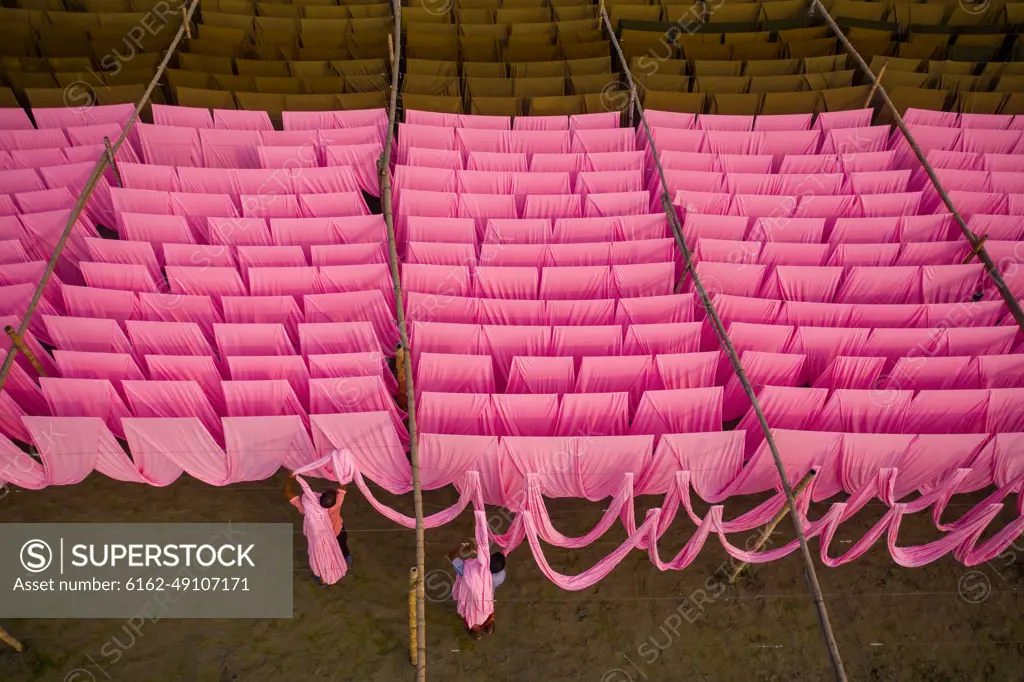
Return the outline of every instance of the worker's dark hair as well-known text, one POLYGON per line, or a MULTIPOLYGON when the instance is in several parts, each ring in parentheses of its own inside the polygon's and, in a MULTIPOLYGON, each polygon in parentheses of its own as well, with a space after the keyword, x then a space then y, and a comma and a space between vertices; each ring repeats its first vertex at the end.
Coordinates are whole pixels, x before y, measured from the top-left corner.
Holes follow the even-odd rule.
POLYGON ((490 561, 490 571, 492 574, 496 574, 504 570, 506 563, 506 559, 504 554, 500 552, 495 552, 491 554, 490 561))
POLYGON ((321 493, 320 498, 319 498, 321 507, 329 509, 335 505, 337 501, 337 492, 334 490, 328 490, 321 493))

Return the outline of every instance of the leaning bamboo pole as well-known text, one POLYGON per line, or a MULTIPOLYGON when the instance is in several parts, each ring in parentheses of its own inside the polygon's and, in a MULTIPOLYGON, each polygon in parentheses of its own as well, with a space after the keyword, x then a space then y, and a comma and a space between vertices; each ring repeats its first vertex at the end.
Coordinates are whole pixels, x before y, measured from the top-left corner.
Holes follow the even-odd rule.
MULTIPOLYGON (((641 103, 636 99, 635 104, 662 187, 662 205, 677 244, 683 256, 685 268, 689 273, 717 337, 728 358, 751 404, 772 455, 789 508, 803 559, 805 575, 837 682, 846 682, 847 678, 838 647, 827 612, 823 595, 797 509, 794 492, 786 474, 782 459, 760 404, 725 328, 704 287, 693 263, 692 254, 683 236, 677 213, 671 201, 667 182, 641 103)), ((613 47, 620 61, 627 84, 632 90, 635 86, 633 78, 607 13, 602 6, 600 10, 603 24, 608 33, 613 47)))
POLYGON ((941 184, 933 167, 911 133, 898 110, 881 83, 881 74, 876 77, 864 59, 850 42, 826 9, 819 0, 811 0, 811 10, 818 12, 872 85, 872 94, 878 94, 893 117, 893 121, 903 134, 909 145, 921 164, 942 201, 972 248, 972 253, 978 257, 1002 297, 1020 329, 1024 332, 1024 311, 1006 284, 998 268, 984 247, 984 241, 970 229, 946 191, 941 184))
MULTIPOLYGON (((773 518, 764 529, 758 539, 755 545, 751 551, 756 552, 760 551, 768 541, 775 529, 789 513, 790 509, 789 505, 785 505, 773 518)), ((806 474, 794 489, 795 496, 799 497, 809 484, 815 475, 813 470, 806 474)), ((749 564, 748 562, 743 562, 736 567, 728 581, 730 584, 734 583, 738 577, 749 564)))
POLYGON ((23 339, 11 325, 6 325, 3 330, 11 340, 16 349, 23 354, 35 370, 41 376, 46 376, 46 372, 39 360, 30 348, 25 343, 23 339))
MULTIPOLYGON (((183 7, 183 24, 172 41, 152 80, 147 87, 120 136, 101 155, 85 184, 68 218, 67 222, 19 325, 12 339, 22 339, 39 305, 45 288, 54 272, 59 259, 69 239, 74 227, 84 210, 103 173, 127 138, 160 81, 182 39, 189 30, 191 20, 200 0, 192 0, 186 11, 183 7)), ((0 390, 4 388, 19 349, 16 343, 11 344, 0 370, 0 390)))
POLYGON ((416 525, 415 609, 416 613, 415 634, 416 655, 415 660, 417 682, 426 682, 425 594, 424 581, 425 545, 424 520, 415 408, 416 404, 411 363, 411 356, 399 270, 392 201, 392 190, 390 176, 391 155, 397 121, 397 99, 399 87, 401 36, 401 0, 391 0, 394 11, 394 38, 388 40, 391 47, 392 79, 388 112, 388 130, 378 168, 382 210, 387 230, 390 268, 395 298, 397 323, 403 353, 401 358, 404 375, 410 442, 410 457, 416 525))
POLYGON ((0 627, 0 640, 12 647, 18 652, 22 652, 24 648, 20 641, 9 634, 4 628, 0 627))

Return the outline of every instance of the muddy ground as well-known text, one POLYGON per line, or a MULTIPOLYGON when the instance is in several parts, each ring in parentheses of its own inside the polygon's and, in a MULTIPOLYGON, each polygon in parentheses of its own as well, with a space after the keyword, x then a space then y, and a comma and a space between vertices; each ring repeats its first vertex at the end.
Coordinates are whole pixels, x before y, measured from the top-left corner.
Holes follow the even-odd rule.
MULTIPOLYGON (((164 489, 125 484, 94 475, 80 485, 34 492, 12 490, 0 503, 4 522, 294 522, 295 531, 294 617, 290 620, 165 620, 145 625, 137 636, 119 620, 9 620, 2 624, 29 646, 25 654, 0 649, 0 682, 186 681, 227 682, 409 681, 415 679, 408 661, 408 569, 414 562, 414 535, 379 516, 355 490, 347 498, 344 510, 355 560, 354 572, 333 588, 319 588, 310 578, 300 520, 281 494, 282 479, 217 489, 186 477, 164 489), (122 654, 116 663, 100 652, 110 642, 122 654)), ((713 537, 693 566, 679 573, 658 573, 642 552, 634 552, 608 577, 592 589, 573 593, 557 589, 537 570, 526 544, 509 557, 508 579, 498 592, 497 633, 477 643, 466 636, 448 594, 451 569, 443 553, 469 536, 472 517, 467 513, 449 526, 427 532, 429 680, 502 681, 584 680, 591 682, 818 681, 832 676, 798 554, 756 569, 737 586, 718 587, 727 556, 713 537), (699 605, 690 596, 710 584, 721 597, 699 605)), ((1024 541, 991 564, 968 570, 948 558, 919 569, 900 569, 889 556, 883 541, 861 559, 838 569, 817 568, 831 619, 850 680, 1024 680, 1024 570, 1024 541)), ((555 524, 567 534, 582 534, 594 524, 604 506, 580 500, 554 500, 549 504, 555 524)), ((555 569, 572 575, 586 569, 623 539, 619 529, 583 551, 549 549, 548 557, 555 569)), ((884 511, 878 502, 844 525, 835 539, 833 554, 861 536, 884 511)), ((937 537, 928 516, 906 517, 900 535, 900 546, 919 544, 937 537)), ((674 554, 694 528, 679 517, 663 543, 663 558, 674 554)), ((455 501, 452 489, 425 494, 428 514, 455 501)), ((957 517, 981 496, 957 497, 951 510, 957 517)), ((727 505, 727 519, 757 502, 740 500, 727 505)), ((411 514, 411 496, 400 499, 380 495, 391 504, 411 514)), ((781 544, 793 535, 787 521, 775 537, 781 544)), ((995 527, 1013 517, 1009 504, 995 527)))

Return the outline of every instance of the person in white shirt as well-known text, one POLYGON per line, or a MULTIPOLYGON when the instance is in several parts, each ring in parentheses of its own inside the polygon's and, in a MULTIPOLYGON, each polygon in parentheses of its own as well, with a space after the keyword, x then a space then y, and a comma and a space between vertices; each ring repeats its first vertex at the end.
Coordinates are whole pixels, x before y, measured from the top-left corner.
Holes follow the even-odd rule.
MULTIPOLYGON (((448 554, 448 558, 453 565, 458 576, 462 576, 466 560, 476 557, 477 547, 475 539, 471 539, 469 542, 465 542, 448 554)), ((492 578, 492 588, 494 592, 506 580, 506 556, 500 552, 493 552, 490 557, 489 567, 492 578)), ((494 632, 494 614, 492 613, 482 625, 471 628, 467 622, 467 628, 474 639, 481 639, 483 632, 490 634, 494 632)))

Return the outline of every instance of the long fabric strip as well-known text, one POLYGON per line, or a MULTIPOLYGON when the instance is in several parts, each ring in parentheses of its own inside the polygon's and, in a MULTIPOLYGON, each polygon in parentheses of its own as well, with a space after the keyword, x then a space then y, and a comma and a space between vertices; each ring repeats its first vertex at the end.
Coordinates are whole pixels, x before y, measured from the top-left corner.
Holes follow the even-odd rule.
MULTIPOLYGON (((582 590, 599 582, 634 548, 645 549, 658 570, 681 570, 692 564, 712 532, 732 558, 749 563, 764 563, 785 557, 798 549, 797 540, 765 551, 748 551, 730 543, 727 534, 759 527, 768 522, 784 504, 778 494, 732 521, 724 521, 722 505, 713 505, 702 519, 693 508, 690 496, 691 473, 676 472, 662 506, 648 511, 642 526, 635 526, 633 477, 627 473, 613 495, 601 520, 586 534, 572 538, 555 529, 546 506, 541 479, 534 474, 526 474, 524 502, 505 534, 495 533, 488 528, 478 472, 468 472, 459 479, 460 498, 454 505, 425 519, 428 527, 437 527, 451 521, 473 503, 478 547, 483 551, 493 541, 508 554, 526 539, 542 573, 565 590, 582 590), (549 565, 540 542, 575 550, 595 542, 611 528, 618 517, 627 533, 627 539, 603 560, 574 577, 560 574, 549 565), (658 542, 666 533, 681 506, 697 529, 676 556, 666 561, 659 556, 658 542)), ((1021 478, 1004 485, 956 522, 944 525, 945 537, 916 547, 898 547, 897 540, 903 516, 933 507, 933 516, 937 520, 954 492, 962 485, 970 470, 955 469, 911 503, 895 502, 897 469, 879 469, 844 502, 836 502, 818 520, 806 518, 816 480, 799 496, 797 513, 801 515, 808 538, 820 537, 820 560, 832 568, 858 559, 885 535, 888 549, 898 565, 909 567, 922 566, 952 552, 958 560, 972 565, 999 555, 1024 529, 1024 517, 1019 518, 980 545, 979 540, 1002 506, 996 502, 1021 489, 1021 478), (877 497, 891 508, 871 529, 838 557, 829 556, 829 549, 839 527, 877 497)), ((349 451, 337 450, 295 472, 315 472, 343 483, 354 481, 376 510, 402 526, 413 527, 415 520, 384 505, 373 495, 349 451)), ((457 597, 468 623, 481 624, 490 614, 485 603, 488 592, 479 592, 485 580, 473 567, 471 579, 460 582, 457 597)), ((315 514, 307 518, 307 536, 312 538, 310 561, 329 565, 330 547, 314 550, 325 544, 317 539, 315 514)), ((327 530, 333 548, 338 545, 327 530)), ((314 498, 311 508, 320 509, 314 498)))

